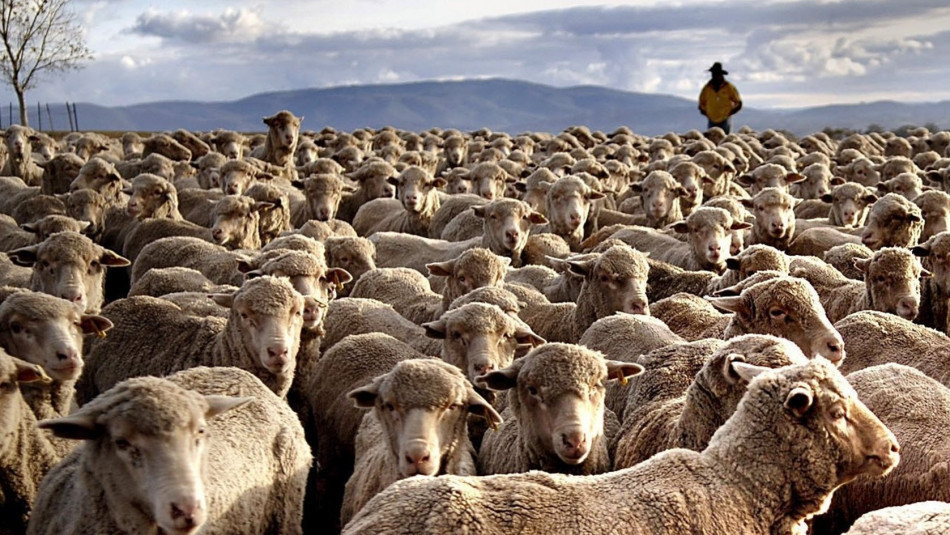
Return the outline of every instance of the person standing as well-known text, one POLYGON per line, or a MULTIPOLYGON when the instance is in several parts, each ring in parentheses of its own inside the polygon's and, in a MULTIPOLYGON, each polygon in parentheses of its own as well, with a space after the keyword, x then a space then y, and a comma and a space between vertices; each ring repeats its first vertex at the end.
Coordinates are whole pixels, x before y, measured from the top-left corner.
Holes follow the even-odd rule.
POLYGON ((725 76, 729 72, 724 70, 720 62, 716 62, 708 70, 711 74, 711 80, 705 84, 699 96, 699 110, 708 120, 707 128, 720 127, 728 134, 731 130, 731 116, 741 110, 742 106, 741 98, 735 86, 725 80, 725 76))

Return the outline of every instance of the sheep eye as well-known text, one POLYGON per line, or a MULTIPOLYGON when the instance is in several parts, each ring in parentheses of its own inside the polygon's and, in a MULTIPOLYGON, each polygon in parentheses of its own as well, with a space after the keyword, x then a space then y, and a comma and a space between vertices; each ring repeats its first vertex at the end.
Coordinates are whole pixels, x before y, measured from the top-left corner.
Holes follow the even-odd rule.
POLYGON ((241 319, 245 319, 244 320, 248 319, 248 314, 244 312, 241 312, 240 315, 241 319))
POLYGON ((460 283, 464 284, 466 282, 466 278, 464 275, 460 275, 457 279, 459 283, 460 283))
POLYGON ((461 332, 455 331, 452 334, 453 338, 456 340, 461 340, 462 336, 461 332))
POLYGON ((162 191, 160 190, 156 190, 153 192, 153 196, 158 196, 162 195, 162 191))
POLYGON ((10 326, 11 332, 15 334, 20 334, 23 330, 23 329, 22 325, 17 322, 13 322, 10 326))
POLYGON ((122 451, 126 450, 132 446, 127 439, 119 438, 114 441, 116 448, 122 451))
POLYGON ((534 386, 529 386, 527 389, 528 394, 532 396, 537 396, 538 392, 537 388, 533 387, 534 386))
POLYGON ((0 390, 7 392, 12 391, 14 387, 14 383, 8 381, 6 382, 0 383, 0 390))
POLYGON ((844 418, 846 415, 846 411, 841 407, 835 407, 831 412, 831 417, 836 420, 844 418))
POLYGON ((779 308, 774 308, 769 311, 769 314, 774 318, 781 318, 785 316, 786 312, 783 310, 779 308))
POLYGON ((385 409, 390 412, 396 411, 395 410, 395 408, 393 404, 388 402, 384 404, 384 409, 385 409))

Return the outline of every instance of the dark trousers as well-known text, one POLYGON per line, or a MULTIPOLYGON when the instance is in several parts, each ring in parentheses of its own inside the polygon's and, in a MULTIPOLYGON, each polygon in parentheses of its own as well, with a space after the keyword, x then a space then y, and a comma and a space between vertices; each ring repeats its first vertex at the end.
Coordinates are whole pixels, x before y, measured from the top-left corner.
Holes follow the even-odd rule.
POLYGON ((710 129, 714 127, 719 127, 727 134, 731 133, 731 117, 724 119, 724 121, 716 123, 711 120, 708 120, 707 125, 707 129, 710 129))

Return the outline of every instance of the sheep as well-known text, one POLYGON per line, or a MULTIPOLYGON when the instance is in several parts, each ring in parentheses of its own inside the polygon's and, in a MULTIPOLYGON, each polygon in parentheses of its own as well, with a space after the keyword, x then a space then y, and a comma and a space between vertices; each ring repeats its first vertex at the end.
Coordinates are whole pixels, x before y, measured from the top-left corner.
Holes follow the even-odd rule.
POLYGON ((844 373, 849 373, 869 367, 892 362, 911 366, 946 385, 950 385, 950 377, 947 373, 946 356, 950 341, 946 335, 933 329, 912 323, 895 315, 874 311, 859 311, 838 321, 835 325, 848 349, 848 358, 842 364, 841 368, 844 373))
POLYGON ((913 203, 919 207, 924 219, 924 226, 919 241, 924 242, 934 235, 944 231, 948 229, 948 218, 950 218, 950 195, 942 191, 926 191, 913 199, 913 203))
POLYGON ((684 217, 688 215, 703 203, 703 184, 706 176, 703 168, 689 160, 678 163, 668 168, 668 172, 681 184, 686 191, 686 195, 679 198, 680 209, 684 217))
POLYGON ((294 156, 294 162, 298 169, 298 175, 301 170, 300 168, 315 161, 319 158, 319 150, 315 143, 309 139, 305 139, 298 142, 294 156))
POLYGON ((487 286, 502 286, 509 263, 508 259, 497 256, 487 249, 476 247, 463 252, 457 257, 449 261, 426 264, 427 269, 433 277, 446 277, 443 292, 442 307, 438 314, 444 312, 455 299, 477 288, 487 286))
POLYGON ((835 177, 829 167, 829 163, 821 163, 815 162, 803 167, 801 173, 804 178, 804 180, 791 184, 788 191, 797 198, 805 200, 812 199, 820 199, 825 195, 832 193, 832 187, 845 183, 840 177, 835 177))
POLYGON ((258 231, 262 245, 265 245, 277 238, 281 233, 292 229, 291 219, 290 202, 289 196, 279 188, 271 184, 257 183, 249 187, 245 193, 246 196, 258 202, 260 207, 257 211, 260 218, 258 231))
POLYGON ((807 364, 766 371, 752 379, 758 368, 736 363, 737 373, 751 384, 733 416, 716 432, 706 449, 699 453, 675 448, 631 469, 585 478, 536 472, 479 479, 455 476, 410 479, 395 483, 370 501, 344 529, 344 534, 472 531, 488 534, 516 531, 553 532, 566 525, 584 532, 645 533, 663 527, 668 533, 731 532, 772 533, 804 532, 803 521, 820 510, 835 488, 863 474, 884 475, 898 463, 898 444, 892 433, 861 403, 840 373, 820 358, 807 364))
POLYGON ((848 183, 835 186, 830 196, 821 197, 823 213, 807 214, 798 209, 804 205, 796 206, 796 217, 807 218, 813 215, 817 217, 826 217, 830 225, 848 228, 856 228, 864 225, 868 214, 869 207, 877 201, 878 197, 873 191, 866 187, 855 183, 848 183))
MULTIPOLYGON (((725 209, 735 221, 743 221, 750 222, 754 221, 754 216, 747 211, 743 202, 747 202, 744 197, 740 197, 732 195, 724 195, 710 199, 704 203, 705 207, 725 209)), ((733 257, 745 248, 746 229, 736 229, 731 231, 732 237, 730 248, 730 253, 733 257)), ((686 239, 683 236, 675 235, 679 239, 686 239)))
POLYGON ((242 195, 254 184, 256 180, 266 180, 272 178, 272 176, 245 160, 230 160, 222 165, 219 170, 219 181, 221 189, 226 195, 242 195))
MULTIPOLYGON (((327 265, 332 268, 340 268, 346 270, 351 276, 353 281, 358 280, 362 274, 376 269, 376 250, 374 245, 368 240, 364 238, 345 236, 331 236, 324 241, 325 249, 325 257, 327 265)), ((348 296, 353 286, 348 284, 337 290, 337 296, 342 297, 348 296)))
MULTIPOLYGON (((468 213, 469 209, 475 206, 486 204, 488 201, 484 198, 480 196, 466 193, 466 194, 451 195, 444 199, 436 213, 433 216, 429 226, 428 237, 435 239, 442 238, 447 227, 456 220, 457 216, 468 213)), ((481 229, 480 220, 476 228, 472 228, 473 231, 481 229)), ((455 234, 464 231, 461 229, 454 229, 455 234)), ((454 226, 469 226, 456 222, 454 226)), ((454 238, 450 241, 460 241, 460 238, 454 238)), ((473 216, 469 216, 468 219, 473 219, 473 216)), ((465 239, 475 236, 469 236, 465 239)))
POLYGON ((743 221, 735 221, 726 210, 719 208, 700 207, 688 216, 685 221, 676 222, 672 227, 677 233, 688 234, 686 243, 651 229, 632 227, 615 233, 610 237, 618 239, 639 250, 650 253, 651 258, 667 262, 688 270, 707 270, 721 273, 725 268, 726 259, 730 257, 732 231, 749 229, 752 225, 743 221))
POLYGON ((21 178, 27 184, 31 186, 40 186, 44 171, 33 159, 32 152, 32 142, 37 139, 32 130, 27 127, 13 124, 7 128, 5 134, 5 140, 8 153, 8 159, 0 174, 4 176, 15 176, 21 178))
POLYGON ((43 477, 61 460, 61 456, 51 443, 47 434, 36 428, 37 418, 21 394, 21 389, 31 385, 49 383, 49 378, 40 366, 12 357, 0 349, 0 438, 0 488, 4 489, 0 497, 0 515, 4 520, 4 532, 9 533, 25 533, 32 506, 43 477))
POLYGON ((891 246, 900 247, 912 247, 917 245, 924 225, 921 209, 902 196, 893 193, 889 193, 882 197, 872 206, 868 215, 867 223, 861 235, 861 240, 863 244, 873 250, 891 246))
POLYGON ((106 213, 108 202, 104 196, 94 190, 83 188, 69 193, 65 201, 66 209, 66 215, 86 225, 82 232, 98 243, 103 233, 106 213))
POLYGON ((53 233, 66 231, 77 232, 82 232, 88 227, 88 223, 79 221, 64 215, 48 215, 41 218, 32 223, 18 225, 14 219, 8 216, 0 214, 0 251, 4 252, 39 243, 46 240, 53 233))
POLYGON ((446 474, 475 475, 475 451, 468 437, 467 414, 476 415, 489 421, 493 427, 501 423, 501 416, 476 392, 471 384, 457 368, 432 359, 418 359, 400 361, 387 373, 377 377, 369 384, 356 389, 347 394, 358 408, 373 409, 363 419, 356 437, 354 473, 346 483, 340 520, 343 526, 377 493, 399 479, 416 475, 434 476, 446 474))
POLYGON ((863 156, 859 157, 844 165, 840 163, 836 168, 836 173, 848 182, 855 182, 865 186, 874 187, 881 179, 881 175, 872 161, 863 156))
POLYGON ((427 279, 416 271, 408 268, 378 268, 363 274, 350 291, 350 297, 372 298, 391 305, 404 317, 419 325, 437 318, 442 308, 442 296, 433 292, 427 279))
POLYGON ((190 161, 192 158, 192 152, 169 134, 157 133, 143 140, 142 158, 148 157, 151 154, 156 153, 176 161, 190 161))
POLYGON ((543 304, 522 310, 521 317, 539 336, 550 341, 575 343, 594 321, 619 311, 636 314, 649 314, 649 306, 646 296, 646 283, 649 269, 644 254, 628 247, 621 245, 610 248, 596 258, 583 261, 569 261, 570 269, 585 279, 576 303, 543 304))
POLYGON ((427 336, 442 340, 441 357, 444 361, 458 368, 474 383, 476 378, 489 372, 509 366, 519 349, 543 344, 545 340, 537 335, 524 323, 493 304, 474 302, 465 304, 444 313, 437 320, 423 324, 427 336))
MULTIPOLYGON (((842 232, 834 228, 822 227, 813 227, 798 232, 789 245, 787 252, 789 255, 822 257, 827 250, 840 245, 851 244, 861 245, 862 241, 861 237, 850 233, 842 232)), ((863 229, 856 229, 857 232, 863 229)))
POLYGON ((726 260, 727 271, 722 276, 704 271, 687 271, 667 263, 648 258, 650 269, 647 295, 651 303, 667 298, 676 293, 686 292, 697 296, 713 295, 718 291, 733 286, 759 271, 772 270, 787 274, 789 269, 788 256, 768 245, 756 244, 745 249, 736 256, 726 260))
POLYGON ((260 211, 272 207, 271 203, 259 202, 244 196, 226 196, 216 203, 213 211, 214 221, 211 231, 213 241, 230 249, 248 249, 255 250, 260 248, 262 243, 259 231, 260 211))
POLYGON ((398 177, 390 179, 390 183, 396 186, 397 199, 378 198, 368 202, 360 207, 353 219, 353 226, 359 235, 365 237, 381 231, 397 231, 423 236, 428 235, 428 224, 440 205, 440 201, 437 189, 445 185, 445 180, 440 177, 435 179, 425 170, 416 166, 409 166, 398 177))
POLYGON ((703 179, 703 195, 708 198, 728 193, 730 189, 731 179, 736 173, 734 165, 717 152, 709 150, 704 150, 697 153, 692 157, 691 161, 702 168, 707 179, 703 179))
MULTIPOLYGON (((889 476, 881 480, 862 478, 836 491, 827 514, 815 517, 813 525, 816 532, 829 533, 840 533, 862 515, 876 509, 907 504, 921 500, 949 500, 950 494, 947 489, 946 460, 950 452, 942 437, 950 414, 950 389, 914 368, 897 364, 885 364, 850 373, 847 378, 863 402, 895 435, 901 445, 901 462, 889 476)), ((894 534, 903 531, 887 531, 894 534)))
POLYGON ((183 218, 179 210, 178 203, 177 189, 171 182, 157 175, 145 173, 137 176, 133 179, 130 187, 122 191, 130 197, 126 206, 127 213, 138 221, 149 218, 163 218, 175 220, 182 220, 183 218))
POLYGON ((211 152, 200 158, 193 164, 197 170, 196 179, 200 188, 208 190, 220 189, 220 168, 229 160, 226 156, 219 152, 211 152))
POLYGON ((350 335, 364 334, 377 332, 389 335, 407 344, 423 355, 439 355, 443 344, 442 340, 427 336, 425 328, 410 321, 398 313, 391 305, 373 299, 345 297, 330 301, 323 324, 325 333, 321 340, 321 352, 325 353, 337 343, 350 335))
POLYGON ((251 151, 250 156, 262 160, 279 168, 282 178, 293 180, 297 179, 297 172, 293 162, 293 158, 299 138, 299 129, 304 116, 297 117, 287 110, 282 110, 276 114, 262 119, 263 123, 268 126, 268 131, 264 145, 251 151))
POLYGON ((741 175, 737 177, 737 182, 750 188, 750 193, 754 196, 766 187, 773 187, 787 193, 789 190, 789 185, 801 182, 805 180, 805 176, 801 175, 774 163, 766 163, 757 167, 749 174, 741 175))
POLYGON ((231 131, 222 131, 215 134, 212 140, 217 149, 217 151, 229 159, 241 159, 243 155, 245 137, 239 133, 231 131))
POLYGON ((77 385, 77 398, 81 405, 125 378, 143 375, 165 375, 172 372, 203 365, 238 366, 251 372, 283 399, 291 386, 304 318, 304 307, 316 307, 315 299, 299 295, 285 279, 263 276, 247 281, 235 294, 213 294, 216 303, 232 310, 227 320, 183 316, 180 309, 171 303, 147 296, 136 296, 111 303, 102 311, 115 325, 109 337, 94 341, 89 350, 85 372, 77 385), (148 359, 129 359, 127 355, 148 352, 148 359), (154 325, 162 325, 163 329, 155 329, 154 325))
POLYGON ((769 245, 781 251, 787 250, 795 234, 796 226, 796 220, 793 210, 796 199, 780 188, 770 187, 761 188, 751 201, 755 221, 749 235, 749 244, 762 244, 769 245))
POLYGON ((15 293, 7 297, 0 306, 0 345, 10 355, 42 367, 51 380, 38 389, 23 386, 24 397, 39 419, 68 414, 73 398, 74 385, 83 369, 83 335, 95 333, 103 337, 113 324, 102 316, 85 314, 71 302, 45 294, 25 291, 15 293))
POLYGON ((593 190, 582 180, 575 176, 566 176, 559 179, 547 187, 545 215, 548 219, 548 223, 534 229, 533 233, 553 233, 565 239, 573 251, 578 251, 584 238, 585 227, 591 212, 592 202, 604 198, 604 194, 593 190))
POLYGON ((6 253, 19 266, 32 267, 30 289, 60 297, 76 304, 87 313, 98 313, 104 301, 103 292, 106 268, 127 266, 131 263, 125 258, 92 242, 88 237, 74 232, 61 232, 52 235, 40 244, 20 248, 6 253))
POLYGON ((483 162, 475 165, 470 169, 467 179, 472 182, 472 193, 490 201, 504 197, 506 183, 514 180, 501 166, 493 162, 483 162))
POLYGON ((57 155, 51 159, 39 165, 45 170, 40 185, 40 193, 47 195, 63 194, 68 192, 72 181, 79 175, 81 169, 86 162, 74 153, 65 153, 57 155))
POLYGON ((368 333, 348 336, 333 346, 301 376, 308 379, 304 389, 308 397, 307 411, 301 414, 308 439, 314 446, 314 472, 309 483, 306 504, 307 515, 304 520, 305 531, 311 526, 334 526, 338 520, 345 483, 352 473, 355 441, 363 413, 346 394, 373 381, 377 377, 388 372, 401 361, 426 357, 404 343, 384 333, 368 333))
POLYGON ((355 189, 349 186, 338 176, 334 174, 318 174, 293 182, 294 186, 305 191, 306 202, 298 205, 292 211, 292 225, 297 228, 310 219, 316 219, 320 221, 328 221, 335 218, 342 197, 345 192, 351 192, 355 189))
POLYGON ((950 332, 950 325, 948 321, 950 302, 950 274, 948 270, 948 254, 950 254, 950 233, 944 231, 932 237, 912 249, 913 254, 922 258, 924 262, 933 272, 933 276, 923 282, 921 292, 921 302, 920 315, 916 318, 917 323, 931 327, 945 333, 950 332))
POLYGON ((184 267, 153 268, 147 272, 132 285, 128 293, 128 297, 143 295, 158 297, 168 294, 183 292, 219 293, 237 289, 233 287, 215 284, 197 270, 184 267))
POLYGON ((186 148, 191 152, 191 159, 198 159, 206 155, 211 151, 211 147, 197 136, 187 130, 179 129, 172 132, 171 137, 186 148))
POLYGON ((127 200, 122 191, 125 186, 123 179, 117 171, 113 164, 97 157, 88 160, 81 168, 78 176, 70 183, 69 190, 71 192, 82 189, 91 189, 103 195, 111 206, 124 206, 127 200))
POLYGON ((358 184, 356 191, 349 195, 344 195, 340 203, 337 213, 338 218, 345 221, 352 222, 353 218, 360 207, 367 202, 379 198, 391 198, 395 196, 395 188, 388 180, 396 175, 396 170, 386 161, 375 159, 365 161, 354 173, 349 173, 345 176, 358 184))
POLYGON ((653 228, 662 228, 683 219, 683 213, 680 207, 680 199, 687 197, 689 192, 670 174, 664 171, 653 171, 639 183, 630 184, 630 190, 639 194, 643 210, 646 215, 646 226, 653 228))
POLYGON ((870 259, 875 253, 863 245, 854 243, 846 243, 829 248, 824 254, 823 260, 829 265, 837 269, 838 271, 849 279, 860 280, 864 280, 864 272, 855 265, 855 260, 860 259, 870 259))
POLYGON ((588 475, 609 471, 611 466, 604 426, 604 394, 607 381, 619 379, 624 382, 644 369, 633 363, 606 360, 601 354, 580 346, 560 343, 549 343, 535 349, 506 368, 489 372, 476 380, 476 384, 494 390, 513 390, 508 397, 510 408, 504 413, 509 416, 497 431, 487 430, 479 452, 478 467, 481 474, 517 473, 540 469, 549 472, 588 475))
POLYGON ((869 512, 861 516, 852 526, 846 534, 851 535, 878 535, 896 533, 918 533, 923 534, 936 533, 944 533, 950 530, 950 504, 939 501, 924 501, 901 506, 888 507, 869 512))
POLYGON ((236 368, 197 368, 163 378, 141 377, 122 382, 67 417, 39 422, 39 426, 61 437, 86 441, 74 454, 50 472, 38 494, 28 532, 34 534, 196 532, 300 533, 304 489, 312 458, 296 415, 252 375, 236 368))
POLYGON ((808 280, 815 289, 830 321, 834 323, 852 313, 862 310, 876 310, 897 315, 911 321, 918 315, 921 299, 920 276, 928 277, 930 273, 922 269, 919 261, 908 249, 889 247, 878 250, 869 260, 855 260, 854 265, 864 273, 864 281, 848 279, 837 270, 817 259, 809 257, 796 258, 791 264, 790 274, 808 280))
POLYGON ((902 196, 912 201, 924 191, 922 179, 916 173, 908 172, 904 172, 896 175, 889 179, 878 183, 877 188, 880 194, 894 193, 902 196))
MULTIPOLYGON (((631 467, 662 451, 673 448, 685 448, 697 451, 704 449, 715 432, 733 413, 746 390, 747 382, 733 369, 736 361, 771 368, 804 364, 808 360, 798 347, 788 340, 766 335, 745 335, 731 339, 709 355, 685 353, 694 357, 690 363, 687 359, 684 373, 696 375, 692 383, 679 394, 659 396, 647 403, 633 407, 626 413, 618 438, 614 464, 614 469, 631 467)), ((641 389, 649 388, 643 376, 636 386, 641 389)))

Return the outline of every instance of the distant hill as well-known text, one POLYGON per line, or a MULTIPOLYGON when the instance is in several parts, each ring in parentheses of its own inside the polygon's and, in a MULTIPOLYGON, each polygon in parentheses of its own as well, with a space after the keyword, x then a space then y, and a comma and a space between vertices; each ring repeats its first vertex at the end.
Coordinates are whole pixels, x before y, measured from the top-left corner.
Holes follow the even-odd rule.
MULTIPOLYGON (((693 100, 667 95, 627 92, 592 86, 560 88, 521 81, 490 79, 480 80, 354 86, 262 93, 232 102, 165 101, 115 107, 78 103, 77 113, 81 130, 158 131, 179 129, 206 130, 221 128, 243 131, 263 131, 261 118, 285 108, 304 116, 304 129, 321 130, 325 125, 344 130, 388 125, 418 131, 435 126, 469 131, 484 127, 516 134, 525 131, 559 131, 570 125, 585 125, 608 132, 624 124, 639 134, 651 135, 705 128, 705 120, 699 113, 693 100)), ((830 127, 865 129, 872 123, 891 130, 904 125, 932 123, 942 127, 950 126, 950 102, 910 104, 882 101, 852 105, 837 105, 787 110, 745 108, 735 119, 734 126, 746 124, 758 130, 769 128, 783 129, 802 135, 830 127)), ((67 124, 64 107, 50 105, 56 128, 63 129, 67 124)))

